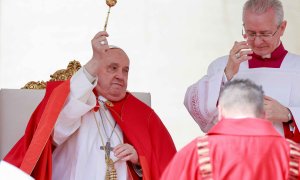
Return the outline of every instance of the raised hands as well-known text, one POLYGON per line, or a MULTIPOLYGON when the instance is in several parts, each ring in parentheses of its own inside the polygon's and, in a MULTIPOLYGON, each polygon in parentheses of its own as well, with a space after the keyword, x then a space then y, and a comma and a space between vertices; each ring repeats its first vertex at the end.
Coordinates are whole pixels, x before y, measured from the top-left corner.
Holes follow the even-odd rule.
POLYGON ((240 42, 235 41, 234 45, 230 51, 229 57, 224 71, 226 76, 228 80, 231 80, 236 73, 238 72, 240 64, 241 63, 243 62, 251 59, 251 57, 247 55, 254 53, 252 52, 254 51, 250 50, 250 47, 245 40, 240 42))
POLYGON ((86 69, 91 75, 96 76, 97 76, 98 72, 101 65, 101 62, 105 57, 106 52, 109 48, 107 37, 109 36, 107 32, 103 31, 99 32, 98 32, 91 41, 93 51, 93 55, 90 61, 85 65, 84 65, 86 69))

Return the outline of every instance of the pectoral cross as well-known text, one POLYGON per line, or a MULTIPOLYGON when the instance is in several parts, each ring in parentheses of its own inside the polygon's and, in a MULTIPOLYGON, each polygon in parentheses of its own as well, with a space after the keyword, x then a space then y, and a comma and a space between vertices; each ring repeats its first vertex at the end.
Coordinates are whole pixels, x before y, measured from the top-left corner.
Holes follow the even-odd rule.
POLYGON ((100 146, 101 151, 102 150, 106 150, 105 151, 106 156, 104 157, 109 158, 110 158, 110 153, 113 149, 113 147, 111 147, 110 140, 107 141, 105 146, 100 146))
POLYGON ((106 169, 105 180, 117 180, 117 174, 116 169, 115 169, 113 160, 110 157, 110 151, 111 151, 114 149, 111 147, 110 140, 109 138, 108 141, 107 141, 105 146, 100 146, 100 149, 105 151, 105 155, 106 169))

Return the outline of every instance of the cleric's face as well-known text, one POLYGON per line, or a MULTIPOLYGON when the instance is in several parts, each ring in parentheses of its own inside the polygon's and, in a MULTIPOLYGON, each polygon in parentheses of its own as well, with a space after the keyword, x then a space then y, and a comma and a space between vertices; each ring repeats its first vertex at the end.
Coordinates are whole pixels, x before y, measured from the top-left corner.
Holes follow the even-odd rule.
POLYGON ((286 21, 281 22, 279 25, 276 19, 275 13, 273 9, 268 9, 266 13, 260 14, 254 13, 249 10, 245 11, 244 17, 243 19, 244 23, 245 37, 252 50, 257 54, 261 56, 268 55, 272 53, 278 46, 280 42, 280 38, 283 34, 286 26, 286 21))
POLYGON ((124 98, 126 94, 128 77, 129 69, 129 59, 125 52, 123 50, 114 48, 115 49, 109 49, 104 58, 102 62, 100 70, 98 74, 98 81, 96 89, 100 95, 111 101, 118 101, 124 98))

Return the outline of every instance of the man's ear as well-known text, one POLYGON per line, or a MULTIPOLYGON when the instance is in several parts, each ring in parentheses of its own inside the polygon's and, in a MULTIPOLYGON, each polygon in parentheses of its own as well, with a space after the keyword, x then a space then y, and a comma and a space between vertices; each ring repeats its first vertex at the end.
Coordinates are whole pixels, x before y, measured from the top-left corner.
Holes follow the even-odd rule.
POLYGON ((279 31, 281 37, 282 36, 283 36, 284 33, 286 28, 287 23, 288 22, 284 20, 281 24, 280 27, 280 33, 279 31))

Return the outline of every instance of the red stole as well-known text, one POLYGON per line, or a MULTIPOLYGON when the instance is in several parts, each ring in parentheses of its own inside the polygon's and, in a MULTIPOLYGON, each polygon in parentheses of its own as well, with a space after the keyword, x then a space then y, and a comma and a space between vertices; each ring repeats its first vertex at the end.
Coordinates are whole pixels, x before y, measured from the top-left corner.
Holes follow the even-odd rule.
POLYGON ((9 163, 19 168, 28 174, 29 174, 37 180, 52 180, 52 152, 53 150, 51 134, 55 123, 61 109, 68 95, 69 91, 69 80, 64 83, 60 82, 48 82, 45 95, 43 99, 33 113, 29 121, 27 126, 23 137, 19 140, 5 157, 4 160, 9 163))
MULTIPOLYGON (((263 58, 260 56, 254 53, 252 55, 252 60, 251 58, 248 62, 249 68, 259 68, 263 67, 272 68, 280 68, 281 65, 284 58, 288 52, 289 51, 285 50, 282 44, 282 43, 271 53, 271 57, 269 58, 263 58)), ((297 126, 295 124, 295 129, 294 133, 290 131, 289 124, 290 123, 283 123, 284 132, 284 136, 287 138, 292 140, 298 143, 300 142, 300 134, 297 126)))

